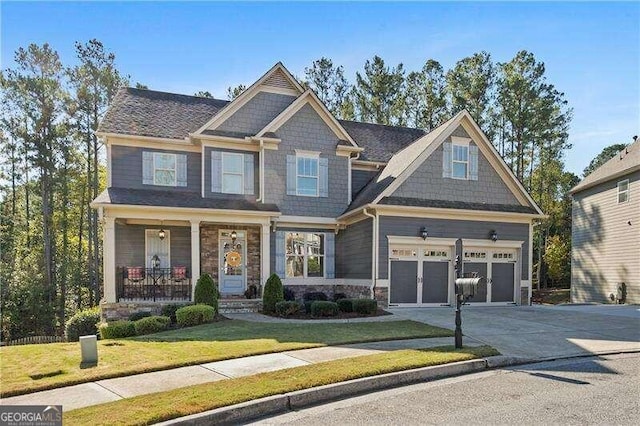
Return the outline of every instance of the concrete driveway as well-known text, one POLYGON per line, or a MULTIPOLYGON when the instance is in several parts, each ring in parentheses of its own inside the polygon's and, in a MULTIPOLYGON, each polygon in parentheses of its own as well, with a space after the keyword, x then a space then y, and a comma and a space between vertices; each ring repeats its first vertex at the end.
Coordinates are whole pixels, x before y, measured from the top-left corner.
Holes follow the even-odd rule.
MULTIPOLYGON (((615 352, 640 351, 640 306, 628 305, 597 305, 567 306, 515 306, 485 307, 463 306, 462 311, 463 331, 464 335, 488 344, 499 350, 501 354, 539 359, 615 352)), ((389 310, 397 316, 451 329, 455 328, 455 310, 451 308, 394 308, 389 310)))

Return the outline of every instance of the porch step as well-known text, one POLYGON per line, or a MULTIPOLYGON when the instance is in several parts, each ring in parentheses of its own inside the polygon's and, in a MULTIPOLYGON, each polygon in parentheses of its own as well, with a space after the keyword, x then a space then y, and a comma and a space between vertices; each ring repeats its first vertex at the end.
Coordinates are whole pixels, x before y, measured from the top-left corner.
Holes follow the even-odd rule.
POLYGON ((219 311, 221 314, 230 313, 245 313, 258 312, 262 310, 262 299, 248 299, 219 299, 219 311))

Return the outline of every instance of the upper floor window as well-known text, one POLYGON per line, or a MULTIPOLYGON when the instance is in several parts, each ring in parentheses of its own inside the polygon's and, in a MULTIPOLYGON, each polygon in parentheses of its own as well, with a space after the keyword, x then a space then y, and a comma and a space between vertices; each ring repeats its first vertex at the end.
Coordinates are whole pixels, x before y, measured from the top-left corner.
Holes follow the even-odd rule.
POLYGON ((154 185, 169 186, 176 186, 176 154, 161 153, 155 152, 153 155, 153 181, 154 185))
POLYGON ((467 179, 468 175, 469 163, 469 145, 464 145, 452 144, 452 177, 458 179, 467 179))
POLYGON ((286 278, 299 277, 324 277, 324 259, 325 255, 324 238, 324 234, 310 233, 288 232, 285 237, 286 269, 286 278))
POLYGON ((222 152, 222 193, 239 194, 244 194, 244 155, 239 153, 222 152))
POLYGON ((627 179, 622 181, 618 182, 617 186, 618 192, 618 203, 623 203, 628 201, 629 199, 629 180, 627 179))
POLYGON ((297 170, 296 181, 297 195, 318 197, 319 176, 318 171, 319 169, 318 165, 319 161, 319 157, 305 156, 298 155, 296 158, 297 170))

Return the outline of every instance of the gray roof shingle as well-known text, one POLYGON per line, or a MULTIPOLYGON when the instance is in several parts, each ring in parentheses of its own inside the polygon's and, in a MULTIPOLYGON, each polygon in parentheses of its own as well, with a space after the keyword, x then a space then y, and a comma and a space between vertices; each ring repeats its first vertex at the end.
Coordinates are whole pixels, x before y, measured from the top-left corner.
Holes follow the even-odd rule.
POLYGON ((339 120, 340 123, 358 145, 365 149, 361 154, 359 159, 368 161, 385 162, 389 161, 394 154, 426 134, 424 130, 420 129, 359 122, 343 120, 339 120))
POLYGON ((575 193, 591 187, 615 177, 623 175, 636 169, 640 168, 640 139, 629 145, 615 156, 587 176, 574 187, 570 191, 570 193, 575 193))
POLYGON ((439 200, 429 200, 413 198, 393 197, 384 197, 379 204, 390 205, 421 207, 431 207, 438 208, 459 209, 504 212, 538 214, 534 208, 529 206, 497 204, 475 203, 457 201, 439 200))
POLYGON ((119 89, 98 129, 99 132, 158 137, 176 139, 185 139, 190 132, 194 132, 208 121, 229 102, 224 100, 183 95, 136 88, 124 87, 119 89))
POLYGON ((241 197, 215 198, 203 198, 199 192, 178 192, 155 190, 147 190, 124 188, 116 188, 112 187, 105 190, 92 202, 96 204, 111 204, 124 205, 198 208, 232 210, 245 210, 271 212, 278 213, 280 209, 274 204, 269 204, 257 203, 241 197))

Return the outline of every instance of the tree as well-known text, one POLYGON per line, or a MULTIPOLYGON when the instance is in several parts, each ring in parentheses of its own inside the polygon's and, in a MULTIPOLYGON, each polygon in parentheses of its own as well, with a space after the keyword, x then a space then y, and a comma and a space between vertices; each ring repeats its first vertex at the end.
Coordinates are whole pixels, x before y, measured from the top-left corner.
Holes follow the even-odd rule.
POLYGON ((615 156, 628 145, 621 143, 617 144, 613 144, 604 148, 596 157, 592 159, 588 166, 584 169, 583 173, 583 177, 587 176, 609 160, 615 156))
POLYGON ((233 100, 239 96, 247 87, 245 85, 241 84, 240 85, 233 87, 228 87, 227 90, 227 94, 228 100, 233 100))
POLYGON ((446 75, 447 89, 452 115, 464 109, 468 111, 490 140, 494 138, 495 131, 491 125, 493 112, 492 103, 494 98, 495 80, 495 70, 489 53, 483 51, 462 59, 455 64, 454 68, 448 71, 446 75))
POLYGON ((404 96, 405 82, 404 71, 402 63, 392 69, 386 66, 383 59, 375 55, 372 61, 367 60, 364 67, 364 74, 356 73, 356 84, 353 91, 355 108, 358 119, 363 121, 390 125, 404 123, 404 96))
POLYGON ((406 112, 408 124, 420 128, 430 131, 442 124, 447 118, 448 112, 445 88, 446 82, 443 69, 439 62, 429 58, 420 72, 410 72, 407 78, 406 102, 406 112))
POLYGON ((327 58, 323 57, 314 61, 310 67, 305 68, 305 79, 304 84, 315 92, 318 97, 332 113, 337 117, 342 118, 343 106, 347 99, 350 88, 349 84, 344 76, 344 71, 342 66, 334 66, 333 62, 327 58))
POLYGON ((562 282, 567 283, 570 273, 570 257, 571 247, 568 238, 557 235, 553 235, 547 239, 547 245, 544 255, 544 259, 548 267, 548 274, 554 285, 562 282))
POLYGON ((199 97, 210 98, 214 98, 214 96, 208 91, 199 91, 195 93, 194 96, 199 97))
POLYGON ((135 88, 138 89, 148 90, 149 89, 148 86, 143 84, 139 82, 138 81, 135 85, 135 88))

